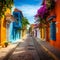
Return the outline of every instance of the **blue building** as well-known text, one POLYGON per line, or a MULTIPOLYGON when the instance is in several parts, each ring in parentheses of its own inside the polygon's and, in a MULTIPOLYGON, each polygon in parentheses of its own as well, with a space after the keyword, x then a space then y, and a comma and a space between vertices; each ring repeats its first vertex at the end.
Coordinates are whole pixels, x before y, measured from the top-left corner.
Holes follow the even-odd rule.
POLYGON ((17 9, 16 8, 13 12, 13 17, 14 15, 15 21, 11 23, 10 24, 10 30, 9 28, 10 32, 10 36, 9 40, 12 42, 14 42, 20 39, 21 37, 21 33, 22 23, 22 19, 23 15, 21 11, 17 9))

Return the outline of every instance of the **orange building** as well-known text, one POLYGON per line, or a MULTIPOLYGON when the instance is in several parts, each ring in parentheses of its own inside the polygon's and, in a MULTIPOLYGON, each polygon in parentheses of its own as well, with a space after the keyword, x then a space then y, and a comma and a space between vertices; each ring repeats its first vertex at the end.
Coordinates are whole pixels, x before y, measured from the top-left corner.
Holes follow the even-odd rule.
POLYGON ((55 8, 54 8, 50 11, 50 15, 47 17, 47 21, 50 20, 49 25, 49 27, 47 29, 49 33, 49 35, 47 32, 46 36, 47 34, 46 38, 47 36, 46 40, 50 42, 50 44, 54 46, 55 47, 60 50, 60 0, 56 0, 55 4, 55 8), (53 23, 54 25, 51 29, 51 25, 53 23), (53 19, 52 16, 55 16, 53 19), (54 29, 54 27, 55 27, 55 28, 54 29), (55 29, 56 29, 56 30, 55 31, 55 29), (52 32, 51 33, 51 31, 52 31, 52 32), (53 37, 53 38, 52 39, 52 37, 53 37))
POLYGON ((52 40, 49 42, 57 48, 60 49, 60 11, 59 13, 60 9, 60 0, 57 0, 56 3, 55 8, 56 20, 56 41, 52 41, 52 40))

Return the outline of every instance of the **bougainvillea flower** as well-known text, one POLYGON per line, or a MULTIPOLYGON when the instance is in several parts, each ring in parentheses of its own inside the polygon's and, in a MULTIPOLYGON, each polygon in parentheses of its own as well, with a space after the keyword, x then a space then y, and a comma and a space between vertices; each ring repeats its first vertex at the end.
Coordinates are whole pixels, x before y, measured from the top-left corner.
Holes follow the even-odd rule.
POLYGON ((48 13, 48 9, 47 9, 46 5, 41 5, 43 6, 39 9, 38 10, 37 12, 40 17, 43 18, 46 13, 48 13))

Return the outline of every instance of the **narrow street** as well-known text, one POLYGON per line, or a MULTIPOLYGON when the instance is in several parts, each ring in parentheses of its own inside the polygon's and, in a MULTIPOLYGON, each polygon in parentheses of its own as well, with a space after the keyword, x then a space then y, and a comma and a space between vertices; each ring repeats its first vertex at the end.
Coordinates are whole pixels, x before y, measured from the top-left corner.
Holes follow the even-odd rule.
POLYGON ((60 19, 59 21, 60 17, 60 0, 0 0, 0 60, 60 60, 60 19))
POLYGON ((32 37, 28 35, 27 38, 22 40, 22 41, 17 47, 14 51, 9 57, 10 58, 6 57, 9 59, 3 59, 6 60, 55 60, 50 56, 49 56, 47 52, 42 48, 40 44, 38 44, 38 42, 32 37))

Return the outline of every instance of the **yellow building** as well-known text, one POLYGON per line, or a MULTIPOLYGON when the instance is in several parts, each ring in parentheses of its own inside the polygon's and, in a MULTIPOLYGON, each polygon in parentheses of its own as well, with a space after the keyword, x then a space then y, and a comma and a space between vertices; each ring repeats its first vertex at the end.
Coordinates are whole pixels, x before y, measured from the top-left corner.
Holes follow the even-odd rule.
POLYGON ((11 13, 11 7, 13 4, 13 0, 6 0, 8 1, 4 0, 4 1, 1 0, 0 3, 0 8, 1 12, 0 10, 0 46, 3 46, 4 48, 4 43, 7 39, 6 38, 6 24, 5 15, 9 13, 10 15, 11 13), (3 5, 5 6, 3 7, 2 7, 3 5), (1 8, 1 7, 3 8, 1 10, 1 8), (2 4, 2 2, 3 2, 3 3, 2 4))
POLYGON ((0 32, 1 32, 0 35, 0 45, 4 46, 4 42, 7 40, 6 37, 6 26, 5 15, 9 13, 10 15, 11 11, 9 8, 6 8, 6 12, 5 10, 3 17, 2 15, 1 21, 0 32))
POLYGON ((25 27, 26 28, 22 29, 21 34, 22 34, 22 38, 24 38, 25 37, 27 32, 27 28, 25 27))
POLYGON ((40 31, 40 39, 44 41, 46 39, 45 35, 46 29, 45 25, 42 24, 40 28, 39 27, 40 31), (43 26, 44 26, 44 27, 43 28, 43 26))

